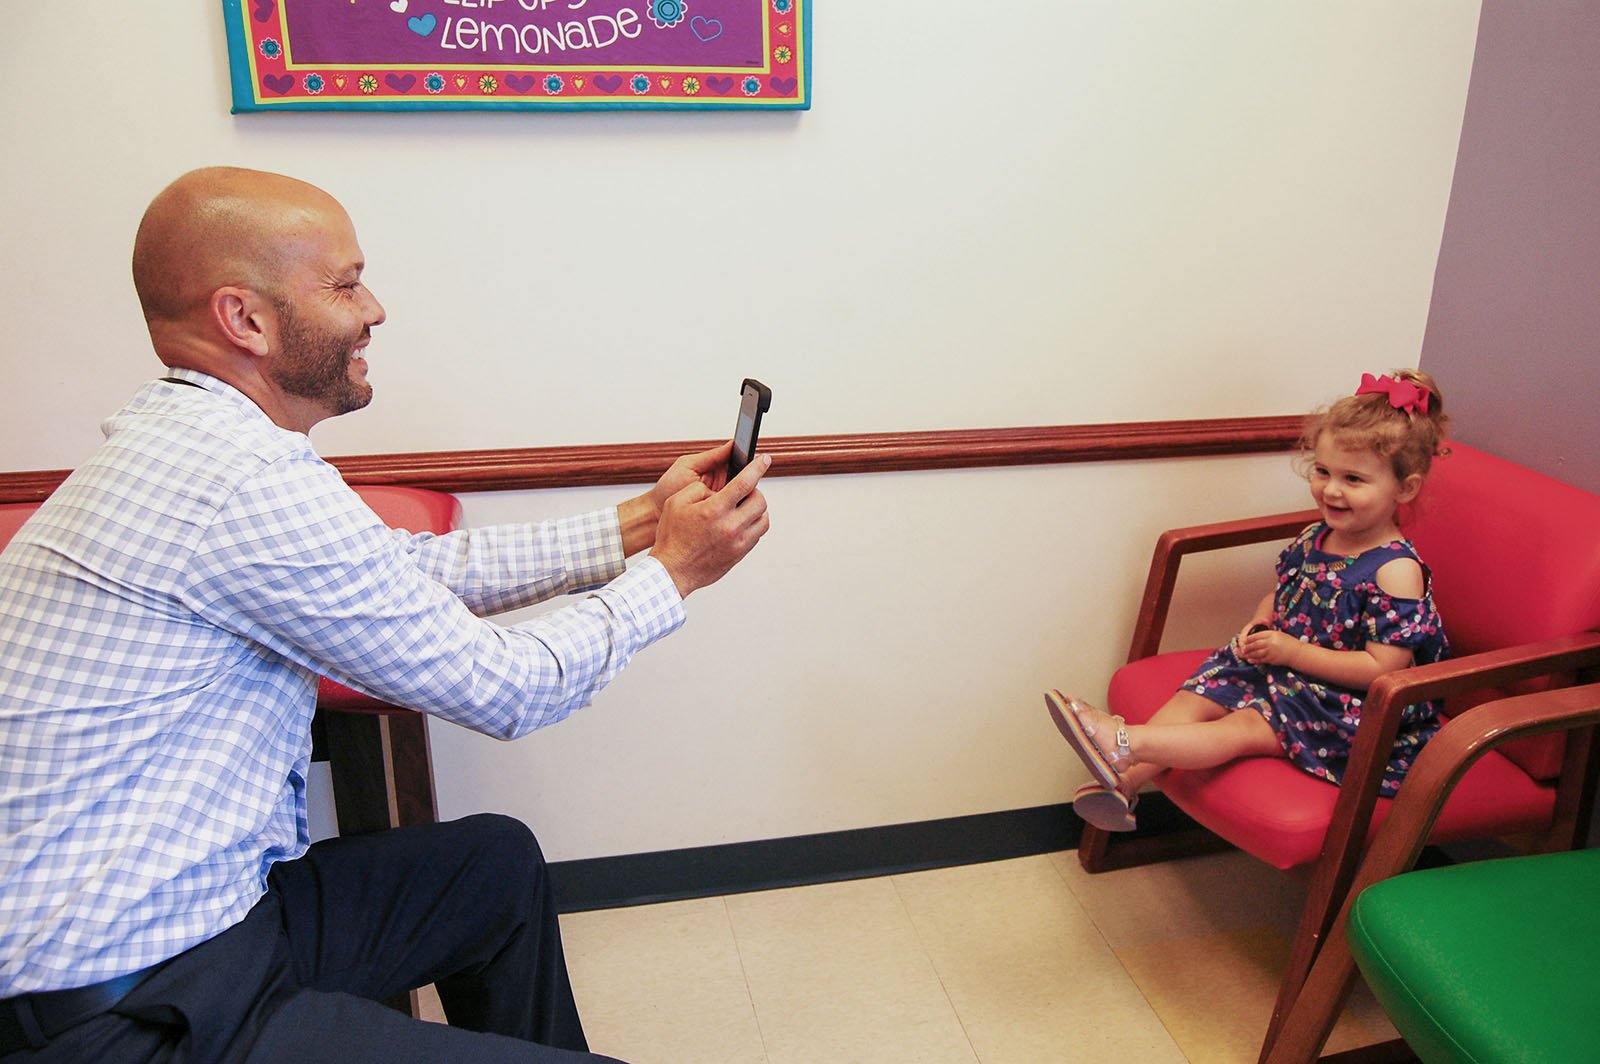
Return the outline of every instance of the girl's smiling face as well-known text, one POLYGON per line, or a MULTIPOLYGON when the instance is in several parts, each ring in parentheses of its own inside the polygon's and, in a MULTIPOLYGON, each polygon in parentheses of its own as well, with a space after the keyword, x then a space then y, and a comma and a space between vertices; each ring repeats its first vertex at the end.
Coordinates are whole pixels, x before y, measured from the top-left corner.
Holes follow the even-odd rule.
POLYGON ((1309 479, 1312 495, 1330 531, 1330 548, 1351 554, 1390 541, 1400 534, 1395 516, 1399 506, 1415 498, 1423 479, 1420 473, 1399 481, 1389 460, 1366 447, 1342 445, 1333 433, 1324 432, 1317 440, 1309 479))

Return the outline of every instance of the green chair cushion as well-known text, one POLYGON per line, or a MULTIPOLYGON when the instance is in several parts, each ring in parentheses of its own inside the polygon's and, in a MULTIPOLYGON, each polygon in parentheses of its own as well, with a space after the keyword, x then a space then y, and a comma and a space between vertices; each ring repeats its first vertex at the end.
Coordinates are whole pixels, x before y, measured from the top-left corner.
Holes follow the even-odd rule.
POLYGON ((1422 1061, 1478 1063, 1600 1061, 1600 849, 1485 861, 1408 873, 1372 885, 1353 904, 1347 934, 1356 962, 1393 1023, 1422 1061))

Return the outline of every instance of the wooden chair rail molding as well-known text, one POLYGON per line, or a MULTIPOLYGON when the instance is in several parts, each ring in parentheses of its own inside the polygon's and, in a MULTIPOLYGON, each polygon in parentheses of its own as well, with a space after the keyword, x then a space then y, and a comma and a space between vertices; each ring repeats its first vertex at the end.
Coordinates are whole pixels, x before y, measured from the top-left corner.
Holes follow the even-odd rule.
MULTIPOLYGON (((764 438, 760 448, 775 457, 771 476, 805 476, 1264 453, 1291 450, 1296 445, 1303 419, 1300 415, 1247 418, 764 438)), ((515 449, 345 456, 328 459, 353 485, 396 484, 459 493, 652 483, 678 455, 712 446, 713 440, 515 449)), ((66 476, 67 470, 0 473, 0 502, 35 502, 45 499, 66 476)))

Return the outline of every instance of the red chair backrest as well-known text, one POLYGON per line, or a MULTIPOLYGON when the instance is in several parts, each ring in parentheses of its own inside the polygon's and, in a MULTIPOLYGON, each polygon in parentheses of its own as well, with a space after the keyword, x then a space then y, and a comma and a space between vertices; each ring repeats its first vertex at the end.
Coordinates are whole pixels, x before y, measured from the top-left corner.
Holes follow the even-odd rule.
POLYGON ((1406 530, 1434 575, 1434 596, 1456 654, 1468 654, 1600 628, 1600 496, 1456 442, 1448 456, 1437 459, 1406 530))
POLYGON ((370 485, 354 487, 357 493, 386 525, 415 533, 428 532, 443 533, 455 530, 460 524, 462 513, 459 501, 451 494, 430 490, 399 486, 370 485))
POLYGON ((39 507, 41 503, 8 503, 0 504, 0 550, 9 542, 21 526, 39 507))
MULTIPOLYGON (((444 533, 458 528, 462 517, 459 501, 451 494, 405 486, 357 486, 356 491, 386 524, 409 531, 444 533)), ((0 503, 0 549, 5 546, 21 526, 42 504, 35 502, 20 503, 0 503)))
MULTIPOLYGON (((1405 529, 1433 574, 1433 594, 1456 657, 1600 628, 1600 496, 1459 443, 1451 443, 1451 454, 1437 460, 1405 529)), ((1538 779, 1558 775, 1562 737, 1551 736, 1512 744, 1503 751, 1538 779)), ((1498 695, 1530 689, 1519 687, 1503 692, 1479 692, 1467 702, 1448 706, 1451 715, 1498 695)))

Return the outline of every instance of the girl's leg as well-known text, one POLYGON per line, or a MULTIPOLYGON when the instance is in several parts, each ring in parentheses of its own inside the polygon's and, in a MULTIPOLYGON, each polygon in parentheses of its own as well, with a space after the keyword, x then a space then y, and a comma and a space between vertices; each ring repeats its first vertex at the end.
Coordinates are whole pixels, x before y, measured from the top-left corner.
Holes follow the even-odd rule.
POLYGON ((1127 831, 1136 828, 1134 809, 1139 791, 1170 768, 1206 768, 1248 755, 1283 756, 1275 733, 1260 715, 1252 711, 1231 711, 1190 691, 1179 691, 1143 725, 1126 726, 1127 749, 1118 746, 1118 720, 1079 700, 1051 692, 1052 705, 1064 700, 1067 712, 1076 717, 1076 727, 1066 723, 1062 730, 1095 779, 1075 794, 1072 806, 1089 823, 1106 831, 1127 831), (1115 786, 1106 786, 1107 774, 1115 776, 1115 786))
MULTIPOLYGON (((1276 733, 1258 713, 1249 710, 1231 711, 1190 691, 1179 691, 1143 725, 1125 725, 1132 764, 1125 768, 1119 765, 1122 787, 1130 794, 1169 768, 1192 769, 1210 768, 1244 756, 1283 756, 1276 733)), ((1080 720, 1104 752, 1111 754, 1115 748, 1117 725, 1114 718, 1094 707, 1074 699, 1073 706, 1080 720)))
MULTIPOLYGON (((1129 745, 1136 764, 1154 764, 1161 768, 1200 769, 1213 767, 1245 756, 1284 756, 1277 735, 1263 717, 1252 709, 1225 711, 1218 717, 1169 723, 1153 718, 1149 724, 1129 727, 1129 745)), ((1207 700, 1188 692, 1180 692, 1203 702, 1207 700)))

